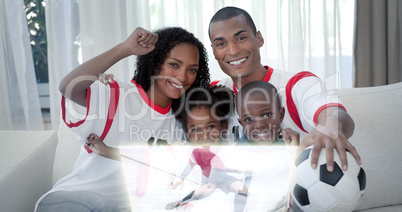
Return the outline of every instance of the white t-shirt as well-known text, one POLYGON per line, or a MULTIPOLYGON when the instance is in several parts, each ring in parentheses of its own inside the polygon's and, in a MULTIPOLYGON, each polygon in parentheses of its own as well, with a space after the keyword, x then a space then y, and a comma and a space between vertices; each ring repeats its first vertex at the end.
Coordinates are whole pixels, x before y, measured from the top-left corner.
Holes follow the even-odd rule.
MULTIPOLYGON (((270 83, 275 86, 279 93, 282 106, 285 108, 285 117, 281 124, 281 129, 290 128, 299 132, 301 141, 302 141, 305 136, 314 129, 317 124, 317 119, 320 112, 326 108, 332 106, 344 107, 340 102, 339 97, 331 91, 326 90, 324 82, 315 75, 310 72, 305 71, 297 73, 286 72, 275 70, 265 65, 267 72, 263 80, 270 83)), ((217 85, 222 85, 231 89, 237 95, 238 91, 230 77, 222 80, 212 82, 210 86, 217 85)), ((234 129, 233 127, 238 126, 238 139, 243 135, 243 130, 237 119, 238 119, 237 109, 236 111, 229 121, 229 129, 234 129)))
MULTIPOLYGON (((86 108, 64 98, 62 100, 62 115, 65 122, 77 135, 81 144, 84 145, 87 137, 92 133, 94 133, 101 137, 106 145, 116 148, 121 145, 147 145, 150 140, 154 142, 164 140, 168 143, 172 143, 175 140, 173 135, 176 123, 175 119, 171 111, 171 105, 166 108, 162 108, 153 103, 141 87, 133 82, 129 83, 115 82, 107 86, 95 81, 87 91, 87 106, 86 108)), ((71 173, 58 181, 51 190, 40 198, 37 203, 38 204, 44 196, 52 192, 60 190, 66 190, 70 191, 81 190, 92 191, 97 192, 115 201, 119 206, 121 211, 130 211, 131 208, 121 162, 103 157, 94 153, 90 153, 83 147, 71 173)))

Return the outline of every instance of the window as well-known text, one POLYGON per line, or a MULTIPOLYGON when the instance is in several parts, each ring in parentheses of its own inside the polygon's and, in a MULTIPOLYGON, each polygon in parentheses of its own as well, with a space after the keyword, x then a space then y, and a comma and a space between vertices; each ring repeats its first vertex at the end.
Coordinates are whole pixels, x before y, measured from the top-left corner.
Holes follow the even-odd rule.
POLYGON ((37 78, 37 83, 49 83, 48 74, 47 48, 46 30, 45 13, 45 0, 24 0, 26 14, 30 37, 32 52, 34 61, 36 80, 37 78))
POLYGON ((24 0, 24 3, 28 26, 28 31, 29 33, 32 52, 34 64, 35 72, 36 79, 38 86, 39 99, 42 112, 43 119, 45 124, 45 128, 50 127, 50 109, 49 86, 47 50, 46 26, 45 17, 45 0, 24 0))

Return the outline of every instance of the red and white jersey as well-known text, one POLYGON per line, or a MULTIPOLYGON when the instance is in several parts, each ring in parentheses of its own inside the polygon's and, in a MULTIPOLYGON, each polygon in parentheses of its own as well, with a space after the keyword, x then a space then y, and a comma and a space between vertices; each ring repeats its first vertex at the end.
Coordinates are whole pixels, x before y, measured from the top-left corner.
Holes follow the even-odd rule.
MULTIPOLYGON (((270 83, 275 86, 279 93, 282 105, 285 109, 285 117, 281 124, 281 129, 290 128, 300 132, 301 140, 306 136, 306 133, 311 132, 317 124, 317 119, 320 112, 326 108, 332 106, 338 106, 344 108, 337 95, 330 91, 326 90, 324 82, 311 72, 304 71, 298 73, 294 73, 275 70, 265 65, 267 72, 263 80, 270 83)), ((219 81, 213 81, 210 85, 222 85, 228 87, 237 95, 238 90, 235 86, 231 78, 227 78, 219 81)), ((234 126, 239 126, 239 133, 243 134, 243 130, 237 119, 238 119, 237 109, 229 122, 229 130, 234 126)))
POLYGON ((210 174, 211 170, 211 160, 217 155, 209 150, 197 148, 192 151, 192 157, 190 157, 190 161, 189 162, 199 165, 203 175, 208 178, 210 174))
MULTIPOLYGON (((172 143, 174 139, 174 131, 176 123, 175 119, 171 111, 171 106, 164 108, 157 106, 146 94, 142 87, 133 82, 129 83, 124 83, 115 81, 109 85, 105 85, 96 81, 87 90, 87 107, 83 107, 62 97, 62 117, 67 126, 71 128, 78 136, 80 144, 84 145, 87 137, 92 133, 94 133, 101 137, 106 145, 112 147, 116 148, 121 145, 147 145, 149 141, 155 142, 163 140, 168 143, 172 143)), ((84 190, 97 192, 115 201, 120 207, 120 211, 130 211, 131 208, 121 162, 103 157, 91 152, 83 146, 79 156, 74 166, 72 173, 59 180, 48 193, 60 190, 84 190)))
POLYGON ((219 169, 225 171, 225 167, 221 159, 216 154, 212 152, 208 149, 199 148, 195 148, 192 152, 192 157, 190 157, 190 163, 198 164, 199 165, 203 175, 208 178, 212 169, 219 169))
POLYGON ((66 99, 64 104, 62 104, 62 110, 63 120, 84 142, 90 133, 95 133, 103 139, 106 145, 113 147, 117 147, 121 145, 142 145, 147 144, 152 137, 155 143, 158 140, 164 140, 170 143, 174 142, 173 135, 175 124, 175 118, 171 111, 171 105, 165 108, 162 108, 154 103, 147 95, 140 85, 135 84, 135 82, 125 83, 116 81, 108 86, 98 82, 93 83, 87 91, 87 107, 85 108, 66 99))

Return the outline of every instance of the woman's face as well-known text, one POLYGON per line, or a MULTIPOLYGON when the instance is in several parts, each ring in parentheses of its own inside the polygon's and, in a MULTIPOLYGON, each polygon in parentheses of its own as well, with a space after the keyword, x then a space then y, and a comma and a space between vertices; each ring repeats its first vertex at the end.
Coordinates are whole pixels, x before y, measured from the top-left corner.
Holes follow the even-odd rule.
POLYGON ((199 52, 197 47, 193 45, 185 43, 180 43, 173 48, 168 54, 163 64, 162 64, 160 73, 156 76, 153 76, 153 94, 152 94, 155 98, 150 97, 157 103, 159 101, 170 101, 170 103, 172 99, 178 99, 194 82, 196 78, 199 67, 199 52))

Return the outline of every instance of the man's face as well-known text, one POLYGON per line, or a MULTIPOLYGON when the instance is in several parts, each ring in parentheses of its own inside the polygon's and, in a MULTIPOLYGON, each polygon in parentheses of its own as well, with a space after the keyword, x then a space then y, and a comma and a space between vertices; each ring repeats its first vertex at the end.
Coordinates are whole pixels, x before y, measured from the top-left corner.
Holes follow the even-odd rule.
POLYGON ((261 67, 259 48, 263 45, 264 41, 259 31, 255 36, 251 28, 247 23, 243 15, 240 15, 223 21, 214 22, 210 24, 210 37, 215 58, 218 62, 222 70, 228 75, 233 78, 244 78, 253 74, 257 69, 261 67))

